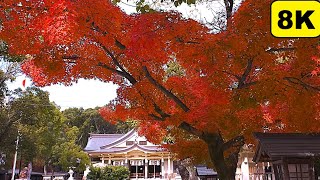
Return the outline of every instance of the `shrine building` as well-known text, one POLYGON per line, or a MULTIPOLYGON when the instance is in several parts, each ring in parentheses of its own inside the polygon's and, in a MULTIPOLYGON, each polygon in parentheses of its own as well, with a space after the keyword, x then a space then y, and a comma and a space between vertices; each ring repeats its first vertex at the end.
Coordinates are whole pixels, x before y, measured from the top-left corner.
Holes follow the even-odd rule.
POLYGON ((125 166, 129 168, 130 172, 130 179, 175 179, 176 175, 173 166, 173 160, 170 152, 158 145, 153 144, 147 141, 145 137, 142 137, 138 135, 137 131, 134 129, 125 134, 90 134, 87 145, 84 150, 90 156, 91 160, 93 166, 104 166, 108 165, 117 166, 125 166))

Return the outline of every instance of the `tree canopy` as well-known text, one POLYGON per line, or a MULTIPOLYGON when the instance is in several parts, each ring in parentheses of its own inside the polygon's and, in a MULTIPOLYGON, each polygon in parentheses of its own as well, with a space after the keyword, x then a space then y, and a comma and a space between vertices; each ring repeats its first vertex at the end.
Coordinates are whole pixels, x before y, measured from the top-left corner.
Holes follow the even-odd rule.
POLYGON ((124 134, 135 128, 135 124, 134 121, 130 121, 129 119, 126 121, 120 121, 115 124, 111 124, 111 123, 107 121, 100 115, 99 110, 102 107, 97 107, 93 109, 91 108, 87 109, 79 108, 71 108, 65 109, 62 113, 63 115, 66 119, 65 123, 66 123, 68 127, 77 127, 79 131, 79 133, 77 133, 77 138, 76 143, 82 147, 83 149, 87 144, 88 138, 90 137, 90 133, 99 134, 108 134, 117 133, 124 134))
POLYGON ((36 87, 29 87, 24 91, 18 89, 11 93, 9 102, 4 106, 0 108, 4 115, 4 117, 0 119, 1 125, 1 143, 0 152, 6 154, 7 160, 6 164, 2 164, 8 168, 12 167, 11 160, 15 152, 15 141, 17 136, 19 135, 18 157, 19 164, 25 164, 29 162, 33 162, 35 169, 49 166, 53 169, 66 171, 73 166, 82 171, 86 168, 84 167, 89 164, 89 158, 86 153, 83 152, 81 146, 75 143, 78 135, 78 128, 65 124, 66 119, 56 106, 56 105, 50 102, 48 93, 36 87), (77 164, 77 159, 81 159, 80 163, 77 164))
POLYGON ((161 12, 127 15, 107 0, 51 0, 27 1, 5 0, 0 3, 2 25, 0 36, 9 46, 10 53, 18 55, 27 55, 22 65, 23 71, 29 75, 37 85, 43 86, 55 83, 63 83, 68 85, 80 78, 95 78, 106 82, 111 81, 119 85, 116 102, 100 110, 101 114, 107 119, 113 121, 130 118, 139 120, 142 133, 155 142, 161 142, 164 136, 169 135, 175 139, 168 147, 183 157, 197 154, 196 159, 206 159, 210 154, 210 159, 218 172, 221 179, 233 179, 239 150, 245 139, 251 143, 252 131, 295 132, 314 132, 319 130, 319 107, 319 39, 289 39, 273 37, 270 32, 270 0, 263 1, 245 0, 234 14, 230 8, 233 1, 226 1, 227 23, 226 30, 213 34, 210 29, 194 20, 182 18, 178 12, 161 12), (180 73, 171 73, 167 70, 172 62, 180 67, 180 73), (208 146, 207 151, 203 151, 203 146, 208 146))

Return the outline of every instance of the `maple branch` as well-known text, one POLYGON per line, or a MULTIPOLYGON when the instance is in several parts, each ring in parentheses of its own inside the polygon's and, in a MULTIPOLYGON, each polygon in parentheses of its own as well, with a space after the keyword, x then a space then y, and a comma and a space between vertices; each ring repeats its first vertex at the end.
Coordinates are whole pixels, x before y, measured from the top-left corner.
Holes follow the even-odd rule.
POLYGON ((185 42, 182 37, 177 36, 176 38, 175 36, 175 40, 180 43, 193 44, 200 44, 200 42, 193 41, 189 41, 185 42))
MULTIPOLYGON (((175 103, 179 105, 179 107, 183 109, 187 113, 190 109, 176 96, 170 91, 168 90, 155 80, 151 75, 148 70, 146 66, 143 66, 143 70, 145 73, 146 77, 149 81, 152 84, 158 89, 164 93, 167 96, 172 99, 175 103)), ((204 132, 195 128, 187 122, 184 121, 177 127, 184 130, 202 139, 204 134, 204 132)), ((157 112, 163 117, 161 118, 168 116, 168 117, 171 115, 167 114, 163 114, 163 113, 159 107, 155 104, 154 104, 156 112, 157 112)))
POLYGON ((125 76, 127 75, 123 72, 115 69, 101 62, 100 61, 97 65, 97 66, 102 67, 115 73, 121 76, 127 78, 125 76))
POLYGON ((239 156, 238 158, 239 153, 245 142, 244 143, 244 138, 243 136, 238 136, 235 138, 233 139, 238 139, 238 137, 239 137, 239 141, 237 141, 233 144, 237 144, 230 147, 236 147, 236 149, 231 154, 230 153, 226 159, 225 157, 225 161, 230 164, 234 166, 233 169, 235 169, 237 165, 238 160, 239 156), (240 138, 241 137, 243 138, 240 138))
POLYGON ((240 89, 246 88, 253 85, 257 84, 257 81, 253 81, 253 82, 246 83, 243 85, 242 86, 240 89))
MULTIPOLYGON (((154 109, 161 117, 158 116, 152 113, 153 114, 149 114, 149 116, 157 120, 159 120, 163 121, 167 118, 171 116, 172 115, 165 113, 154 101, 153 103, 154 109)), ((147 101, 147 98, 142 94, 140 90, 138 90, 139 95, 146 101, 147 101)))
POLYGON ((227 16, 227 20, 228 19, 232 16, 233 4, 233 0, 224 0, 225 8, 227 16))
POLYGON ((115 41, 115 45, 121 49, 123 50, 126 49, 126 46, 121 43, 121 42, 116 39, 115 41))
MULTIPOLYGON (((99 26, 96 25, 95 22, 92 22, 91 25, 92 26, 91 29, 92 30, 100 33, 105 36, 107 34, 109 34, 105 31, 102 31, 99 26)), ((126 49, 126 46, 121 43, 121 42, 116 39, 115 40, 115 45, 121 49, 123 50, 126 49)))
POLYGON ((110 50, 103 45, 101 43, 97 42, 100 46, 105 52, 112 60, 115 65, 122 71, 119 72, 122 72, 122 76, 124 77, 133 85, 137 83, 137 81, 131 74, 127 72, 124 68, 119 62, 117 59, 110 50))
POLYGON ((245 140, 243 135, 239 136, 237 136, 224 143, 222 146, 223 151, 224 151, 232 147, 234 147, 235 144, 239 143, 243 145, 244 141, 245 140))
POLYGON ((239 83, 238 85, 238 89, 242 89, 243 88, 248 87, 248 83, 247 86, 245 82, 250 73, 252 69, 253 63, 253 59, 249 59, 248 62, 247 66, 238 83, 239 83))
POLYGON ((163 118, 156 115, 152 113, 153 114, 149 114, 149 116, 158 121, 163 121, 166 119, 163 119, 163 118))
POLYGON ((163 121, 167 118, 171 116, 171 115, 166 113, 155 103, 153 103, 154 109, 160 116, 158 116, 152 113, 148 115, 153 118, 154 118, 154 119, 159 121, 163 121))
POLYGON ((154 108, 156 112, 160 115, 163 120, 171 116, 172 115, 165 113, 156 103, 152 104, 154 105, 154 108))
POLYGON ((317 91, 320 91, 320 87, 310 85, 297 78, 293 77, 284 77, 283 79, 293 84, 300 85, 305 89, 307 90, 309 89, 317 91))
POLYGON ((69 56, 66 55, 62 56, 62 59, 69 60, 76 60, 81 58, 77 55, 71 55, 69 56))
POLYGON ((233 73, 223 70, 222 72, 233 76, 239 81, 241 80, 241 77, 233 73))
POLYGON ((145 73, 146 78, 148 79, 151 84, 152 84, 158 89, 162 92, 168 97, 174 101, 183 111, 188 112, 190 109, 176 96, 170 91, 168 90, 154 79, 149 72, 146 66, 143 66, 143 70, 145 73))
MULTIPOLYGON (((128 79, 129 80, 127 77, 127 74, 125 72, 117 70, 101 62, 100 61, 97 65, 97 66, 102 67, 115 73, 121 76, 122 77, 124 77, 128 79)), ((76 55, 73 55, 69 56, 62 56, 63 59, 68 60, 75 60, 80 59, 80 57, 76 55)), ((77 62, 75 61, 66 61, 64 62, 74 64, 77 62)))
POLYGON ((204 133, 204 132, 195 128, 188 123, 187 122, 183 122, 178 126, 181 130, 182 129, 202 139, 203 139, 204 133))

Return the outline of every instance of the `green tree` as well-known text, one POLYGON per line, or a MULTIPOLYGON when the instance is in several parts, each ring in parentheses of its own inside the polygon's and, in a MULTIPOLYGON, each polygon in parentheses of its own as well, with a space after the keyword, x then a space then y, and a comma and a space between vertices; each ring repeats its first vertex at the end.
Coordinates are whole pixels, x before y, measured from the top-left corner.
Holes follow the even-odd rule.
POLYGON ((130 119, 125 120, 127 121, 120 121, 115 124, 117 133, 124 134, 137 127, 138 123, 136 120, 130 119))
POLYGON ((69 108, 63 111, 63 115, 66 119, 65 124, 69 127, 77 127, 79 131, 78 135, 77 133, 77 138, 75 142, 83 148, 86 146, 89 136, 90 133, 101 134, 106 134, 119 133, 123 134, 126 133, 137 126, 137 122, 128 118, 127 121, 120 121, 115 124, 112 124, 104 119, 102 117, 99 112, 100 107, 95 107, 97 108, 82 109, 84 108, 69 108))
POLYGON ((110 123, 105 121, 100 115, 98 111, 98 107, 93 109, 91 108, 87 109, 79 108, 71 108, 67 109, 62 112, 64 116, 66 119, 66 123, 68 127, 72 127, 74 126, 78 128, 79 132, 77 136, 76 143, 80 145, 81 147, 85 147, 86 146, 89 135, 89 133, 103 134, 104 133, 115 133, 116 131, 116 126, 115 126, 110 123))
POLYGON ((66 119, 54 103, 50 102, 49 97, 49 93, 35 87, 30 87, 23 91, 20 89, 15 90, 13 97, 5 108, 7 116, 12 124, 7 131, 12 133, 3 134, 2 138, 6 141, 6 147, 2 146, 0 150, 11 157, 13 154, 15 145, 14 144, 18 131, 20 132, 19 157, 25 162, 37 162, 39 166, 50 166, 54 169, 59 169, 66 170, 70 167, 75 167, 81 171, 85 169, 85 165, 89 165, 89 157, 83 152, 81 147, 75 143, 79 133, 79 129, 75 126, 70 127, 65 123, 66 119))
POLYGON ((79 134, 79 130, 78 128, 74 126, 70 128, 66 126, 64 128, 63 134, 64 134, 60 140, 60 143, 55 144, 53 148, 53 161, 52 165, 53 165, 60 168, 65 171, 66 171, 71 167, 75 168, 76 172, 81 172, 85 170, 86 166, 90 164, 90 161, 88 155, 84 152, 82 150, 81 146, 77 145, 76 143, 77 135, 79 134))
POLYGON ((17 119, 14 119, 10 113, 10 106, 6 106, 5 102, 5 98, 10 96, 12 92, 8 90, 7 83, 9 81, 10 81, 14 80, 17 75, 20 71, 19 68, 19 64, 14 62, 9 62, 5 60, 6 58, 1 53, 1 47, 2 49, 1 42, 0 43, 0 94, 0 144, 3 144, 5 139, 3 138, 7 135, 11 133, 10 129, 17 119))
POLYGON ((20 131, 21 135, 20 148, 19 146, 23 158, 28 161, 32 161, 35 157, 43 160, 46 165, 49 160, 52 153, 52 147, 57 143, 57 139, 60 133, 63 123, 63 117, 57 108, 54 104, 50 102, 48 92, 43 91, 40 89, 35 87, 31 87, 23 91, 20 89, 16 90, 15 93, 16 97, 9 103, 10 114, 12 114, 11 118, 16 120, 15 128, 20 131))

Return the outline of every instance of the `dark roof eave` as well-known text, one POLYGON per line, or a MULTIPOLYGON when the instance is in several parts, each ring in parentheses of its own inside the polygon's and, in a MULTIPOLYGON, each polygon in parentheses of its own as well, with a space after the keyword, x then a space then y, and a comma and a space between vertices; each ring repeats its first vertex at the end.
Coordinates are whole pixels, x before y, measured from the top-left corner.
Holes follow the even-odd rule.
POLYGON ((303 133, 253 133, 254 137, 258 140, 258 146, 255 154, 253 160, 255 162, 259 162, 267 160, 265 159, 274 160, 288 157, 289 158, 295 157, 298 158, 307 158, 320 155, 320 133, 307 133, 309 134, 303 133))

